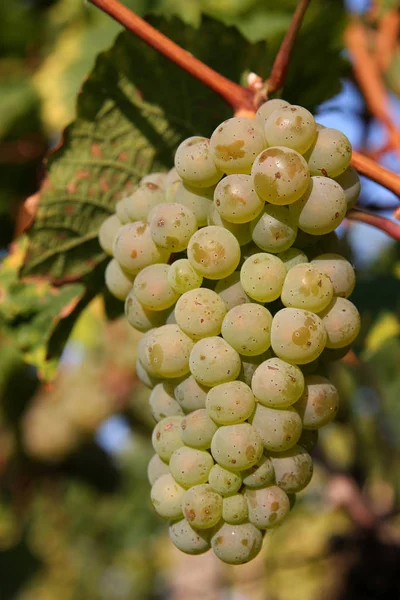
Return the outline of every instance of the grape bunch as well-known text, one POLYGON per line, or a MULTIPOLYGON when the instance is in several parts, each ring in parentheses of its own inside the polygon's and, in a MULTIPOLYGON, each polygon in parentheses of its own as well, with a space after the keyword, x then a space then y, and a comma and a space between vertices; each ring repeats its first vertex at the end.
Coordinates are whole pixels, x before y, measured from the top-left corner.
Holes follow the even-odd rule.
POLYGON ((113 256, 106 269, 106 287, 124 302, 127 321, 143 334, 138 347, 137 376, 151 389, 150 406, 156 423, 151 440, 155 451, 148 468, 152 502, 157 513, 170 521, 169 535, 174 545, 188 554, 201 554, 211 547, 220 560, 233 564, 246 563, 259 553, 265 532, 281 524, 292 508, 296 494, 308 485, 314 467, 309 453, 317 441, 319 429, 331 422, 338 409, 338 392, 326 375, 326 363, 344 356, 359 332, 360 320, 357 309, 348 299, 355 285, 354 267, 341 255, 335 230, 358 199, 360 188, 359 176, 350 165, 351 144, 342 132, 317 124, 308 109, 277 99, 262 104, 254 119, 233 117, 220 124, 209 138, 195 136, 184 140, 175 151, 175 167, 167 173, 154 173, 143 178, 133 192, 117 204, 116 213, 104 222, 98 235, 103 250, 113 256))

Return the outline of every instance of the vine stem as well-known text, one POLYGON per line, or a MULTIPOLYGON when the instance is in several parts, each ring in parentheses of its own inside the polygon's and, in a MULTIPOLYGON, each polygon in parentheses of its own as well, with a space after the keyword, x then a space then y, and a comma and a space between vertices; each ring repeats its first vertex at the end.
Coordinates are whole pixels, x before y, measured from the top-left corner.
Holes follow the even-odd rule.
POLYGON ((364 175, 388 189, 398 196, 400 196, 400 176, 386 169, 376 162, 368 157, 354 150, 352 154, 351 164, 360 174, 364 175))
POLYGON ((386 218, 355 208, 347 213, 346 217, 351 220, 365 223, 381 230, 394 239, 400 242, 400 225, 386 218))
POLYGON ((221 96, 234 110, 241 110, 254 111, 254 95, 251 90, 230 80, 208 66, 157 30, 122 4, 117 0, 88 0, 93 4, 108 14, 114 19, 149 45, 221 96))

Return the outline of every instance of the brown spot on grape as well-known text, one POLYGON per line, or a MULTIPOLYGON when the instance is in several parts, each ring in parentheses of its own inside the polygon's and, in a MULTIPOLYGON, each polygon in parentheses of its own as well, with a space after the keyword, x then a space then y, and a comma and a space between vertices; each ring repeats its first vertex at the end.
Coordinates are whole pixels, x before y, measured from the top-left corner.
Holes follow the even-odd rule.
POLYGON ((323 176, 327 177, 328 175, 327 171, 325 170, 327 169, 321 168, 320 171, 321 172, 323 176))
POLYGON ((218 536, 215 540, 215 544, 222 544, 224 540, 223 536, 218 536))
POLYGON ((254 459, 256 455, 256 451, 254 447, 252 446, 248 446, 245 451, 246 456, 249 461, 255 460, 254 459))
POLYGON ((295 345, 300 346, 304 345, 308 342, 310 337, 310 333, 307 327, 303 326, 293 332, 292 337, 292 341, 295 345))
POLYGON ((280 179, 281 178, 281 174, 279 171, 275 173, 275 177, 276 179, 280 179))
POLYGON ((138 236, 140 236, 144 234, 146 230, 147 225, 144 223, 138 226, 137 225, 136 232, 138 236))
POLYGON ((147 182, 146 185, 147 188, 153 191, 160 189, 158 188, 160 187, 156 184, 151 182, 147 182))
POLYGON ((186 518, 189 522, 192 521, 196 518, 196 514, 194 510, 192 509, 185 509, 184 513, 186 518))
POLYGON ((200 357, 201 362, 202 361, 206 360, 206 356, 202 355, 200 357))
POLYGON ((243 140, 237 140, 227 145, 217 145, 216 148, 217 153, 220 159, 225 161, 232 160, 230 159, 236 160, 245 156, 245 152, 243 149, 245 144, 243 140))
POLYGON ((165 223, 164 219, 160 219, 157 224, 158 227, 162 227, 166 224, 165 223))
POLYGON ((277 514, 274 512, 270 514, 268 521, 271 523, 275 522, 277 518, 277 514))
POLYGON ((248 547, 249 542, 248 539, 245 538, 241 540, 241 544, 245 547, 248 547))
POLYGON ((130 254, 131 258, 134 259, 137 257, 137 251, 134 249, 133 249, 130 254))
POLYGON ((277 501, 275 501, 271 503, 271 510, 273 511, 277 511, 279 508, 279 502, 277 501))

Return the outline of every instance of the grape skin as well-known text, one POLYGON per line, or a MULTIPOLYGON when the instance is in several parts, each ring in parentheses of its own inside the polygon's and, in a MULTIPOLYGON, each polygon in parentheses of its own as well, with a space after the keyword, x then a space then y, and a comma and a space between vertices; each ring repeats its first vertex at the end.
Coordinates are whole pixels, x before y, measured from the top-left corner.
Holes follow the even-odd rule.
POLYGON ((176 304, 175 311, 175 317, 178 324, 185 333, 195 340, 211 336, 217 336, 221 331, 221 327, 226 311, 225 304, 218 294, 211 290, 204 288, 199 288, 187 292, 180 297, 176 304))
POLYGON ((284 146, 295 150, 301 154, 305 153, 313 143, 317 134, 316 126, 314 118, 308 110, 300 106, 292 105, 291 106, 278 108, 269 115, 264 124, 264 131, 269 146, 284 146))
POLYGON ((349 165, 352 153, 351 143, 343 133, 333 128, 323 128, 318 131, 315 142, 306 156, 311 175, 322 175, 328 177, 338 177, 346 170, 349 165))
POLYGON ((195 270, 205 277, 213 280, 227 277, 235 270, 239 263, 240 259, 240 247, 238 242, 232 233, 222 227, 214 226, 207 226, 197 231, 191 238, 187 250, 188 258, 195 270))
POLYGON ((270 346, 270 335, 272 320, 272 315, 266 308, 258 304, 251 303, 247 303, 232 308, 225 316, 222 322, 221 332, 224 339, 238 352, 242 355, 249 356, 263 354, 270 346))
POLYGON ((326 348, 338 349, 347 346, 355 340, 359 332, 361 324, 360 319, 360 315, 354 304, 345 298, 334 297, 329 306, 320 314, 322 322, 327 334, 326 348))
POLYGON ((118 218, 117 215, 113 214, 104 220, 99 229, 98 237, 99 239, 99 244, 106 254, 113 256, 113 245, 116 233, 121 228, 122 224, 118 218))
POLYGON ((139 271, 145 267, 155 263, 166 263, 169 258, 169 252, 156 246, 151 238, 148 224, 140 221, 123 225, 118 231, 114 240, 113 251, 114 256, 124 270, 135 276, 139 271))
POLYGON ((134 276, 124 271, 116 259, 111 259, 106 268, 105 273, 105 284, 110 293, 118 299, 124 301, 132 288, 134 279, 134 276))
POLYGON ((144 308, 137 298, 132 287, 125 300, 125 315, 128 322, 133 328, 140 332, 144 333, 155 327, 159 327, 165 323, 166 315, 165 311, 154 311, 144 308))
POLYGON ((179 259, 172 263, 168 272, 168 283, 177 293, 182 294, 196 288, 200 288, 204 278, 194 270, 188 259, 179 259))
POLYGON ((222 514, 222 498, 218 493, 214 492, 209 484, 200 484, 193 487, 186 491, 182 499, 182 510, 185 517, 191 526, 200 529, 208 529, 215 526, 221 518, 222 514))
POLYGON ((322 376, 318 375, 310 375, 305 378, 305 386, 303 394, 295 406, 302 420, 304 429, 318 429, 326 425, 334 419, 337 413, 339 405, 339 397, 337 389, 329 380, 322 376))
POLYGON ((124 205, 130 222, 139 221, 148 222, 149 214, 154 207, 165 201, 165 197, 164 190, 158 185, 152 182, 143 183, 141 182, 134 192, 124 199, 124 205))
POLYGON ((256 253, 245 260, 240 272, 240 280, 243 288, 247 295, 259 302, 270 302, 277 299, 280 296, 284 280, 286 276, 286 270, 281 260, 272 254, 262 253, 256 253))
POLYGON ((290 503, 287 495, 279 486, 273 485, 259 489, 246 489, 245 494, 248 503, 249 521, 258 528, 265 529, 275 527, 282 523, 290 511, 290 503))
POLYGON ((151 486, 157 481, 157 479, 163 475, 171 473, 167 464, 157 455, 159 454, 154 454, 150 460, 148 464, 147 473, 148 480, 151 486))
POLYGON ((248 302, 252 302, 252 300, 244 291, 240 281, 240 272, 236 271, 226 278, 219 280, 215 288, 215 292, 218 293, 224 302, 228 311, 237 306, 248 302))
POLYGON ((250 523, 244 523, 236 525, 231 525, 225 522, 214 534, 211 540, 211 545, 217 557, 222 561, 229 564, 236 565, 247 563, 257 556, 261 549, 262 545, 262 534, 255 526, 250 523))
POLYGON ((218 226, 228 230, 234 235, 238 242, 241 247, 249 243, 251 240, 250 222, 241 224, 232 223, 222 218, 215 205, 212 205, 208 214, 207 221, 208 226, 218 226))
POLYGON ((306 255, 302 250, 292 247, 276 255, 284 264, 287 271, 288 271, 293 267, 299 264, 307 263, 308 259, 306 255))
POLYGON ((200 227, 207 225, 207 219, 210 211, 213 206, 213 201, 214 187, 208 188, 195 188, 182 181, 176 185, 175 196, 171 200, 184 206, 192 211, 195 216, 197 222, 197 226, 200 227))
POLYGON ((180 423, 180 437, 184 443, 188 446, 204 450, 210 448, 213 437, 218 428, 218 427, 210 417, 206 409, 198 409, 187 415, 180 423))
POLYGON ((215 461, 223 467, 233 471, 241 471, 250 468, 260 460, 263 452, 263 443, 260 436, 254 427, 248 423, 241 423, 236 425, 222 426, 214 434, 211 445, 211 452, 215 461))
POLYGON ((339 296, 345 298, 349 297, 353 291, 355 286, 355 274, 354 269, 350 263, 342 255, 331 253, 327 253, 315 257, 310 264, 315 266, 329 277, 333 286, 333 292, 335 296, 339 296))
POLYGON ((191 375, 187 375, 174 387, 174 394, 175 398, 185 413, 190 413, 199 409, 205 408, 206 396, 209 388, 203 386, 191 375))
POLYGON ((198 341, 194 346, 190 354, 189 363, 191 373, 199 383, 210 387, 236 379, 239 374, 241 367, 241 363, 239 355, 225 340, 219 337, 213 336, 198 341))
POLYGON ((278 358, 270 358, 259 365, 254 372, 251 383, 251 387, 255 396, 262 405, 277 408, 286 408, 294 404, 301 396, 304 390, 304 378, 300 369, 296 366, 288 363, 278 358))
POLYGON ((152 444, 155 451, 163 461, 168 462, 175 451, 183 445, 180 434, 180 428, 182 420, 182 416, 170 416, 159 421, 153 430, 152 437, 152 444))
POLYGON ((149 399, 149 405, 153 418, 158 422, 163 419, 170 416, 183 416, 183 412, 180 406, 176 401, 173 394, 174 388, 173 384, 163 382, 156 385, 151 392, 149 399))
POLYGON ((191 555, 198 555, 207 551, 210 547, 209 535, 207 530, 197 530, 191 526, 185 518, 181 519, 181 520, 171 523, 169 529, 169 536, 173 544, 181 551, 191 555))
POLYGON ((257 404, 254 414, 250 420, 251 424, 261 438, 265 448, 267 451, 281 452, 289 449, 295 445, 300 437, 302 429, 302 423, 301 418, 295 408, 291 407, 284 409, 280 409, 272 408, 257 404))
POLYGON ((242 494, 238 494, 223 498, 222 513, 222 518, 226 523, 233 524, 237 524, 242 522, 246 520, 248 515, 248 509, 247 502, 245 498, 242 494))
POLYGON ((156 511, 159 515, 167 519, 177 519, 182 517, 182 502, 184 497, 185 491, 173 478, 169 473, 162 475, 156 480, 151 489, 151 500, 156 511))
POLYGON ((317 268, 316 264, 303 263, 295 266, 290 269, 287 274, 283 286, 281 296, 282 303, 287 307, 306 309, 316 313, 320 312, 328 306, 332 299, 334 290, 332 283, 327 274, 317 268))
POLYGON ((253 241, 260 248, 266 252, 276 253, 285 251, 294 243, 297 233, 297 226, 288 209, 286 206, 276 206, 267 204, 258 219, 252 222, 250 228, 253 241))
POLYGON ((327 333, 323 322, 320 317, 309 311, 301 309, 290 308, 286 308, 277 312, 273 318, 271 333, 271 345, 273 350, 278 357, 287 362, 301 365, 309 363, 316 359, 322 352, 327 342, 327 333))
POLYGON ((168 280, 168 275, 170 266, 165 264, 154 264, 142 269, 135 279, 133 286, 133 291, 137 299, 146 310, 163 311, 171 307, 179 299, 179 294, 172 289, 168 280))
POLYGON ((240 423, 246 420, 252 413, 255 406, 255 402, 253 394, 249 386, 242 382, 237 380, 215 386, 209 390, 206 399, 206 408, 209 415, 218 425, 231 425, 240 423))
POLYGON ((256 113, 256 119, 263 129, 265 124, 265 123, 271 113, 278 109, 292 106, 288 102, 282 99, 276 99, 268 100, 261 105, 258 109, 256 113))
POLYGON ((275 475, 273 466, 270 458, 264 455, 259 462, 248 470, 242 472, 243 478, 243 483, 247 488, 256 489, 265 487, 274 483, 275 475))
POLYGON ((271 460, 275 474, 275 481, 278 486, 287 493, 298 493, 306 487, 312 478, 313 470, 313 465, 311 457, 305 449, 297 445, 292 448, 284 452, 271 455, 271 460))
POLYGON ((335 177, 335 181, 341 186, 344 191, 346 199, 347 205, 347 211, 355 206, 359 198, 361 190, 361 185, 360 178, 356 170, 350 165, 342 174, 337 177, 335 177))
POLYGON ((207 188, 217 183, 221 178, 223 174, 217 167, 213 160, 212 151, 209 138, 197 136, 193 136, 184 140, 178 147, 175 154, 175 167, 177 172, 184 181, 189 184, 201 188, 207 188))
POLYGON ((255 158, 266 145, 265 139, 262 130, 254 120, 246 118, 239 118, 233 117, 220 124, 214 131, 210 139, 210 148, 212 157, 214 162, 221 171, 228 174, 237 173, 249 174, 251 170, 251 166, 255 158))
POLYGON ((169 465, 170 471, 175 481, 185 488, 189 488, 195 485, 206 483, 208 479, 208 474, 214 463, 210 454, 206 451, 184 446, 175 450, 170 459, 169 465))
POLYGON ((213 490, 224 496, 229 496, 237 493, 242 485, 242 477, 240 471, 239 473, 228 470, 218 464, 214 464, 209 473, 209 483, 213 490))
POLYGON ((256 194, 251 176, 242 174, 232 174, 222 179, 216 187, 214 194, 214 204, 222 218, 232 223, 241 224, 249 222, 256 218, 264 208, 264 201, 256 194))
POLYGON ((167 378, 176 378, 186 375, 189 371, 189 357, 193 347, 193 342, 177 325, 169 324, 147 332, 140 340, 138 346, 138 357, 145 369, 152 375, 167 378))
POLYGON ((192 211, 187 207, 178 203, 166 203, 157 206, 151 211, 149 217, 150 235, 157 246, 165 248, 171 252, 179 252, 186 249, 190 239, 197 229, 197 222, 196 217, 192 211))

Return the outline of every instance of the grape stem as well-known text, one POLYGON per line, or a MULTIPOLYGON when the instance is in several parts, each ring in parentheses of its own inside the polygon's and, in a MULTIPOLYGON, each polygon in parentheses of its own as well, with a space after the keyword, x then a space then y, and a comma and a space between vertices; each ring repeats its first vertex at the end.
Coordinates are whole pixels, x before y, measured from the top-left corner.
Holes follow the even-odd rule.
POLYGON ((388 219, 366 211, 356 208, 354 208, 347 213, 346 217, 351 220, 365 223, 379 229, 384 232, 395 240, 400 241, 400 225, 388 219))
POLYGON ((400 176, 386 169, 373 160, 358 152, 353 151, 352 155, 351 164, 360 174, 364 175, 388 189, 398 196, 400 196, 400 176))

